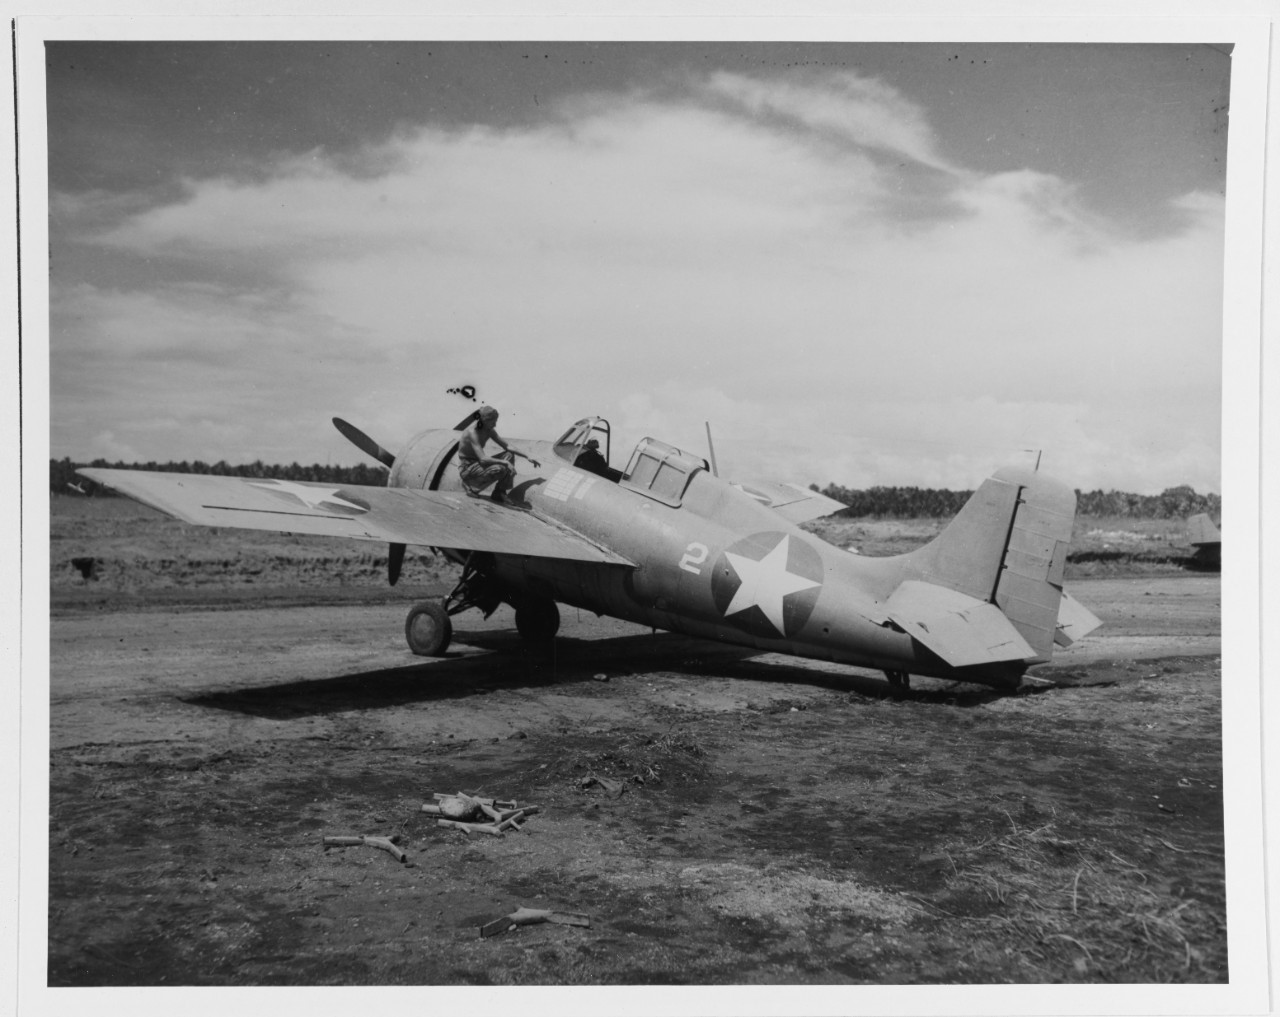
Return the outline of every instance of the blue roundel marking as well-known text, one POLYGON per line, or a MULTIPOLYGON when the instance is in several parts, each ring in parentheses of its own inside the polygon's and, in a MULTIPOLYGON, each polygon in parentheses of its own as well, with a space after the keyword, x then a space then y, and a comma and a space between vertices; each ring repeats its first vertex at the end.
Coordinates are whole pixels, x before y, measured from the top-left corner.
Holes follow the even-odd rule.
POLYGON ((766 638, 792 638, 807 622, 820 593, 824 574, 822 559, 815 549, 794 535, 775 531, 752 534, 728 547, 717 558, 712 575, 712 595, 714 604, 727 622, 751 634, 766 638))

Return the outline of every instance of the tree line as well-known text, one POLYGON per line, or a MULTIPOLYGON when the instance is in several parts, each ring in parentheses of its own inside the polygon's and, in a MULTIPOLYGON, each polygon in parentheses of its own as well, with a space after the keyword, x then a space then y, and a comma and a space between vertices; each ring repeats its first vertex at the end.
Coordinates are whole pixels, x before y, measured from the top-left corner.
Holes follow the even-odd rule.
MULTIPOLYGON (((202 461, 128 464, 97 459, 89 463, 75 463, 69 458, 50 461, 51 492, 64 493, 75 487, 92 494, 114 494, 74 473, 81 466, 316 482, 343 485, 385 486, 388 470, 380 465, 343 466, 312 464, 267 465, 260 460, 248 464, 232 465, 223 460, 210 464, 202 461)), ((853 489, 830 483, 824 489, 811 484, 809 488, 847 505, 841 515, 901 518, 943 518, 954 516, 974 492, 912 487, 878 486, 865 489, 853 489)), ((1221 496, 1213 493, 1201 495, 1188 485, 1165 489, 1160 495, 1141 495, 1117 491, 1076 491, 1078 514, 1097 517, 1180 518, 1203 512, 1220 518, 1221 496)))
MULTIPOLYGON (((957 491, 911 487, 874 487, 858 490, 831 484, 821 489, 814 485, 809 488, 848 505, 840 515, 900 518, 953 517, 973 494, 971 490, 957 491)), ((1160 495, 1142 495, 1125 492, 1096 490, 1088 492, 1076 490, 1078 514, 1091 517, 1182 518, 1199 512, 1221 517, 1221 496, 1213 493, 1199 494, 1190 486, 1183 485, 1166 489, 1160 495)))

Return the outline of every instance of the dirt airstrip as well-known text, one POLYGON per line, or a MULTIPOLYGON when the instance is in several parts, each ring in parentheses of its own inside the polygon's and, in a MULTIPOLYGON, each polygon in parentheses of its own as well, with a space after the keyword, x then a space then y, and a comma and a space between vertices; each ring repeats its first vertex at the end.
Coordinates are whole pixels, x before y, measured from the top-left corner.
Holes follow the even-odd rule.
POLYGON ((315 545, 258 546, 224 534, 202 535, 137 508, 90 509, 87 502, 54 517, 51 647, 49 984, 126 985, 1224 982, 1227 978, 1221 768, 1219 577, 1167 563, 1076 570, 1070 588, 1107 626, 1059 656, 1016 694, 917 678, 912 696, 896 700, 879 674, 692 641, 568 610, 553 650, 531 653, 516 636, 510 612, 460 616, 450 656, 433 662, 411 656, 402 639, 403 616, 413 597, 449 579, 424 560, 393 595, 378 579, 381 562, 315 545), (472 791, 541 806, 522 832, 469 838, 419 811, 435 792, 472 791), (542 923, 483 940, 478 926, 522 906, 589 914, 590 928, 542 923), (368 847, 323 849, 324 835, 398 835, 409 862, 368 847), (96 557, 91 579, 71 558, 96 557), (621 789, 583 785, 594 774, 621 789))

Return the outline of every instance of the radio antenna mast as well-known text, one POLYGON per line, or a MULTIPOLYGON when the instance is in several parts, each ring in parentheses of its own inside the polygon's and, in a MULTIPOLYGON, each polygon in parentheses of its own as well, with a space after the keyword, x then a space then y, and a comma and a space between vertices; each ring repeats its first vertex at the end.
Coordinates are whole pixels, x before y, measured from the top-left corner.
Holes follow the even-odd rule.
POLYGON ((716 460, 709 421, 705 421, 705 425, 706 429, 712 476, 718 476, 718 468, 716 460))

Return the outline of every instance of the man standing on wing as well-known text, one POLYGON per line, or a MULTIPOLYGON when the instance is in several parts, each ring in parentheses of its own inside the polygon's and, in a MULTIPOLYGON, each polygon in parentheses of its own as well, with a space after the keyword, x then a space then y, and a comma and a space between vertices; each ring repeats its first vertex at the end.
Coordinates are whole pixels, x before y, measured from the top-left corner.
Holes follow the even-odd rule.
POLYGON ((464 433, 460 440, 457 455, 461 480, 470 494, 480 496, 485 489, 496 482, 492 496, 494 501, 501 502, 510 488, 515 472, 514 466, 507 460, 485 455, 484 448, 486 442, 492 440, 510 454, 520 456, 536 467, 540 465, 538 461, 510 447, 494 429, 500 413, 494 408, 486 405, 477 410, 477 420, 464 433))

